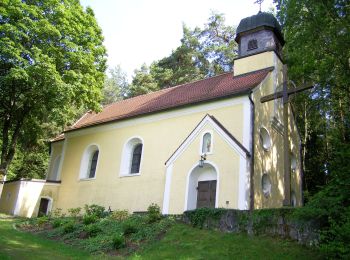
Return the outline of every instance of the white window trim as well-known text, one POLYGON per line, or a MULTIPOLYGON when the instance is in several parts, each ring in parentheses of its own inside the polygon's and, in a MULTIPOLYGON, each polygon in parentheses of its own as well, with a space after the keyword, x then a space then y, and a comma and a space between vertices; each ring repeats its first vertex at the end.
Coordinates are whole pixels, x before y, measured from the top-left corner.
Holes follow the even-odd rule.
POLYGON ((213 132, 212 130, 207 130, 203 132, 201 136, 200 142, 200 146, 199 155, 203 155, 204 154, 209 155, 213 154, 214 143, 214 139, 213 132), (205 153, 201 152, 203 151, 203 141, 204 141, 203 139, 205 134, 207 134, 208 132, 211 136, 211 147, 210 152, 205 153))
MULTIPOLYGON (((80 165, 79 179, 77 180, 81 181, 84 181, 95 180, 97 175, 98 170, 101 157, 101 150, 99 145, 95 143, 91 143, 93 144, 89 144, 84 151, 83 154, 80 165), (98 156, 98 158, 96 166, 95 175, 93 178, 89 178, 87 175, 88 167, 89 167, 89 163, 92 153, 93 152, 88 150, 92 147, 95 146, 96 146, 99 153, 98 156)), ((95 150, 94 150, 92 151, 97 151, 95 150)))
POLYGON ((270 132, 264 125, 262 125, 259 127, 259 131, 258 133, 259 137, 259 141, 261 146, 264 151, 268 152, 272 149, 273 143, 272 145, 272 140, 270 132), (270 146, 269 148, 265 148, 263 142, 261 135, 261 129, 267 130, 265 131, 267 132, 270 139, 270 146))
POLYGON ((139 136, 135 136, 131 137, 125 142, 123 146, 121 162, 120 166, 119 177, 129 177, 140 176, 142 171, 143 160, 145 144, 143 138, 139 136), (130 173, 131 168, 132 158, 133 148, 138 144, 142 144, 142 150, 140 162, 139 172, 137 173, 130 173), (135 142, 131 148, 129 143, 133 141, 134 139, 137 140, 137 139, 141 142, 135 142))

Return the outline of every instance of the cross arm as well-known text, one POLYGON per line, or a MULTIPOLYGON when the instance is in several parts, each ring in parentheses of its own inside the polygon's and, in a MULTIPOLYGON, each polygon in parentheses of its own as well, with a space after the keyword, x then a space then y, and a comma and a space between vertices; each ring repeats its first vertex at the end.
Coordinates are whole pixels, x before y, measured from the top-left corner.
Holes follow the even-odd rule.
MULTIPOLYGON (((275 93, 261 97, 260 102, 263 103, 276 99, 284 97, 283 96, 283 91, 280 91, 275 93)), ((296 93, 301 92, 305 90, 313 88, 315 86, 304 86, 297 88, 288 90, 287 92, 288 96, 289 96, 296 93)))

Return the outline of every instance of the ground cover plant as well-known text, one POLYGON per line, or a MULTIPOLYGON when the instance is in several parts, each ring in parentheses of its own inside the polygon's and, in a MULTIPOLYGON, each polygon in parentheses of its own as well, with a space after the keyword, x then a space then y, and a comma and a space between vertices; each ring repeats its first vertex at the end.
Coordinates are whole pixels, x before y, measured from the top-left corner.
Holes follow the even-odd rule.
MULTIPOLYGON (((71 216, 34 219, 24 221, 20 219, 10 218, 2 219, 0 215, 0 259, 107 259, 111 258, 116 259, 241 259, 321 259, 322 255, 318 252, 289 241, 263 236, 249 236, 245 234, 234 234, 196 228, 161 217, 159 221, 150 224, 148 214, 133 216, 115 211, 107 216, 92 224, 86 225, 73 220, 71 216), (61 228, 68 223, 77 223, 71 233, 65 233, 61 228), (22 229, 31 230, 34 232, 23 232, 13 228, 13 223, 21 223, 22 229), (53 229, 52 222, 61 220, 59 227, 53 229), (116 221, 112 218, 122 216, 122 221, 116 221), (88 235, 89 230, 94 230, 98 226, 101 230, 94 231, 88 235), (50 235, 54 240, 46 239, 50 235), (83 236, 78 239, 79 234, 83 236), (63 242, 70 244, 66 246, 63 242), (114 230, 110 232, 105 230, 114 230)), ((82 219, 82 215, 77 218, 82 219)))
POLYGON ((32 232, 51 239, 61 241, 82 249, 94 254, 107 254, 123 256, 128 255, 138 249, 140 249, 149 242, 156 240, 161 237, 174 222, 171 218, 165 218, 161 215, 159 205, 153 204, 149 206, 147 213, 143 214, 135 214, 131 215, 125 210, 110 212, 105 211, 105 208, 97 205, 85 205, 83 214, 80 208, 72 209, 68 210, 68 215, 62 214, 60 209, 56 209, 51 216, 44 216, 27 220, 18 225, 20 229, 32 232))

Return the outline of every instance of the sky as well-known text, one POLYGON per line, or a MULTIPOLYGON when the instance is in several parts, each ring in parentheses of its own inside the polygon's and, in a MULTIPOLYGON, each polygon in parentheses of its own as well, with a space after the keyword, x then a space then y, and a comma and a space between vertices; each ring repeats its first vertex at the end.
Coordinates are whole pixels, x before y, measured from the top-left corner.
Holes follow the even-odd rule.
MULTIPOLYGON (((170 55, 172 50, 179 46, 182 35, 182 24, 184 23, 191 28, 198 26, 203 27, 213 10, 225 14, 226 25, 238 25, 239 21, 244 18, 258 13, 259 9, 259 5, 253 3, 257 0, 81 0, 81 3, 84 7, 89 6, 94 10, 95 16, 99 25, 102 29, 105 40, 104 44, 107 49, 108 57, 108 65, 111 69, 119 64, 124 72, 125 71, 130 79, 135 69, 140 68, 143 63, 149 65, 154 61, 170 55)), ((273 5, 273 0, 265 0, 262 4, 262 11, 268 11, 273 5)))

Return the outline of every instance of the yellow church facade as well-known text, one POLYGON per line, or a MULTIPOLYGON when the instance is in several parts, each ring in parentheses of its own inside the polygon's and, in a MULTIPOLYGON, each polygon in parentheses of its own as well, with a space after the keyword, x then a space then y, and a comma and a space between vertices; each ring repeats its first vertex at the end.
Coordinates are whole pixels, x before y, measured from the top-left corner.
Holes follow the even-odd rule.
POLYGON ((239 56, 234 62, 234 71, 203 80, 181 85, 108 105, 99 114, 87 113, 61 135, 51 141, 51 157, 46 180, 22 180, 5 183, 0 201, 0 212, 29 217, 46 214, 56 208, 62 208, 65 213, 70 208, 81 207, 87 204, 97 204, 113 210, 125 209, 131 212, 146 211, 151 202, 161 206, 162 214, 178 214, 201 207, 213 207, 246 210, 250 208, 275 208, 283 206, 286 185, 290 185, 290 205, 302 206, 302 175, 300 151, 300 140, 291 108, 288 113, 290 123, 287 127, 282 124, 283 110, 281 100, 260 103, 260 97, 277 92, 282 83, 282 61, 278 44, 278 30, 272 20, 250 17, 255 23, 252 28, 242 25, 241 31, 237 30, 237 40, 240 46, 239 56), (284 178, 283 137, 288 126, 289 140, 291 179, 287 184, 284 178), (245 40, 249 46, 253 34, 253 51, 247 54, 243 51, 245 40), (261 46, 269 34, 273 36, 265 46, 261 46), (261 41, 258 34, 262 32, 266 33, 261 41))

